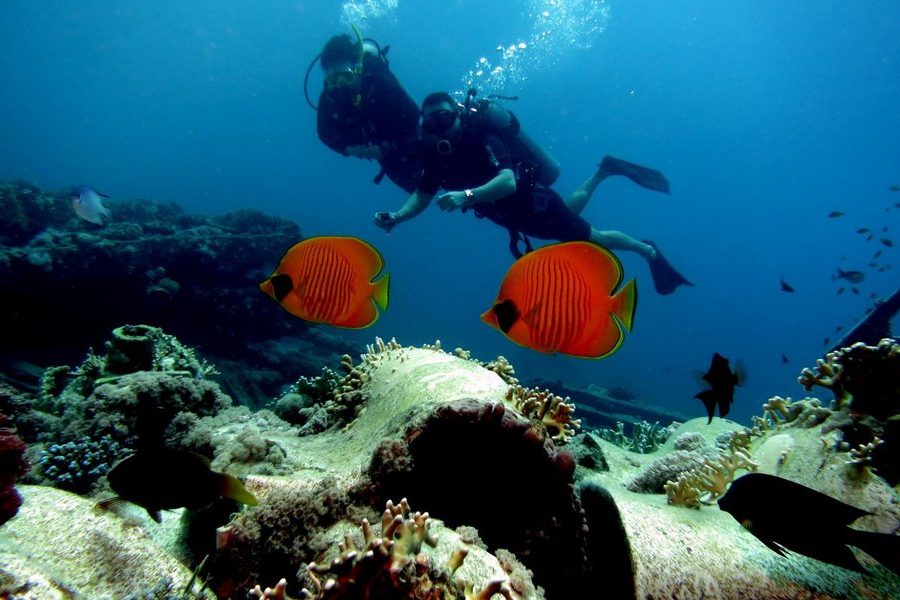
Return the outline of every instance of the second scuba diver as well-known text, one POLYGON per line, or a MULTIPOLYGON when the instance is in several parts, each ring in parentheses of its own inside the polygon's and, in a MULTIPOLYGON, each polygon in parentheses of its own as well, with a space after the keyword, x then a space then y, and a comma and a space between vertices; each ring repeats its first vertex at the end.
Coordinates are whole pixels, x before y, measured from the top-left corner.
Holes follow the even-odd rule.
POLYGON ((380 212, 375 215, 375 225, 388 232, 399 223, 414 218, 426 208, 441 188, 446 191, 438 199, 438 206, 444 211, 473 210, 477 216, 487 218, 510 231, 510 248, 514 255, 520 256, 519 244, 524 240, 526 251, 531 249, 527 236, 556 241, 588 240, 611 249, 635 252, 647 259, 657 292, 664 295, 672 294, 680 285, 693 285, 670 265, 653 242, 637 240, 620 231, 595 229, 580 215, 597 186, 609 175, 622 175, 649 189, 668 192, 668 184, 660 172, 610 157, 604 158, 596 172, 565 200, 555 191, 541 183, 541 166, 530 162, 522 153, 513 153, 493 128, 467 126, 469 110, 458 105, 447 92, 436 92, 428 96, 422 104, 423 158, 424 172, 418 185, 400 209, 395 212, 380 212))
MULTIPOLYGON (((317 106, 307 99, 317 111, 317 133, 322 142, 343 155, 378 161, 382 170, 375 179, 376 183, 385 175, 399 187, 410 193, 416 188, 421 172, 417 144, 419 111, 417 105, 390 70, 386 58, 387 48, 382 49, 372 40, 364 40, 355 29, 355 38, 345 34, 333 36, 326 44, 318 59, 324 72, 324 84, 317 106)), ((307 71, 306 84, 315 59, 307 71)))

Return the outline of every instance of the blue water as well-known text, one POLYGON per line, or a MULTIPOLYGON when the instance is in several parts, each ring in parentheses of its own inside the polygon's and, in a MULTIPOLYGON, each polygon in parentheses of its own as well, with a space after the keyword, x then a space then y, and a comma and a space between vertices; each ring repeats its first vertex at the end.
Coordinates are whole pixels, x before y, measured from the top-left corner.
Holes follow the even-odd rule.
MULTIPOLYGON (((466 347, 482 358, 507 355, 522 374, 632 388, 644 401, 702 415, 693 372, 705 370, 713 351, 745 361, 750 377, 738 393, 732 416, 745 422, 770 395, 804 396, 795 380, 801 367, 813 364, 837 325, 849 326, 862 315, 871 292, 887 295, 897 287, 897 269, 875 274, 865 267, 877 248, 885 251, 880 263, 896 263, 897 251, 853 233, 857 227, 890 228, 886 236, 900 239, 899 195, 887 189, 900 181, 900 5, 895 1, 850 2, 590 1, 557 0, 557 4, 487 0, 368 2, 384 10, 359 22, 364 33, 390 45, 391 67, 417 100, 434 90, 458 90, 482 56, 509 68, 501 91, 522 97, 512 106, 528 132, 553 152, 564 166, 557 189, 567 195, 607 153, 661 169, 673 184, 671 198, 645 191, 624 180, 605 181, 583 215, 595 225, 655 240, 673 263, 698 285, 663 298, 654 292, 644 260, 622 253, 627 277, 637 277, 640 294, 634 331, 616 355, 600 362, 542 355, 516 346, 479 322, 510 263, 504 230, 468 215, 442 213, 434 207, 387 236, 371 224, 373 212, 398 208, 406 196, 388 182, 373 186, 374 164, 339 156, 318 142, 314 114, 302 98, 302 78, 307 65, 331 35, 348 30, 339 3, 213 0, 137 2, 3 0, 0 11, 0 179, 23 178, 49 189, 85 182, 114 197, 176 201, 189 211, 213 214, 249 206, 295 219, 307 234, 348 234, 367 238, 383 252, 392 278, 391 307, 371 329, 346 334, 358 350, 377 335, 415 345, 440 339, 445 348, 466 347), (507 64, 495 48, 537 39, 540 9, 559 11, 562 7, 584 20, 551 19, 546 43, 533 43, 507 64), (868 272, 859 295, 838 295, 830 277, 838 265, 868 272), (791 295, 778 290, 782 275, 798 292, 791 295), (826 218, 832 209, 847 212, 841 219, 826 218)), ((321 80, 315 71, 311 91, 316 98, 321 80)))

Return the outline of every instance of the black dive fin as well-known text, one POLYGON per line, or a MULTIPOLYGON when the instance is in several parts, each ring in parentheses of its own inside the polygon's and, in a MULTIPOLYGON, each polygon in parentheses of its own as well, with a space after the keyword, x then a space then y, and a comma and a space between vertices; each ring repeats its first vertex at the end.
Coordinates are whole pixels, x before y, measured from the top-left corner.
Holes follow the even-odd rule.
POLYGON ((681 285, 693 286, 694 284, 689 281, 672 266, 663 255, 654 242, 647 240, 642 240, 647 244, 654 248, 657 257, 649 262, 649 266, 656 291, 662 295, 668 295, 672 293, 681 285))
POLYGON ((664 193, 670 195, 670 189, 668 181, 660 171, 642 166, 607 155, 602 160, 599 167, 611 175, 620 175, 628 178, 638 185, 647 189, 664 193))
POLYGON ((706 408, 708 415, 708 424, 710 424, 715 413, 715 408, 717 404, 717 399, 715 391, 710 389, 700 392, 694 397, 701 400, 706 408))

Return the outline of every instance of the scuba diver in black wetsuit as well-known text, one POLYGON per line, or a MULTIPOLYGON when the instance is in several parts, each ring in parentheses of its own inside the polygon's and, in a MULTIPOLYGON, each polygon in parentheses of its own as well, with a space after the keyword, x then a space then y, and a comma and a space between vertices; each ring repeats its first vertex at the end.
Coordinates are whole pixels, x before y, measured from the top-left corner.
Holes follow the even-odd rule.
POLYGON ((318 58, 325 75, 324 86, 319 98, 318 106, 312 104, 307 93, 308 77, 316 61, 310 64, 304 84, 307 100, 317 111, 317 135, 327 146, 343 155, 378 161, 382 169, 374 180, 377 184, 385 175, 402 189, 410 193, 415 189, 421 174, 418 146, 418 106, 389 69, 386 57, 388 48, 381 49, 373 40, 364 40, 354 28, 355 38, 345 34, 331 37, 318 58))
POLYGON ((486 218, 510 230, 510 248, 514 255, 520 256, 519 243, 524 240, 527 251, 531 248, 526 236, 559 241, 588 240, 611 249, 636 252, 648 261, 656 290, 661 294, 670 294, 681 285, 693 285, 668 263, 653 242, 637 240, 619 231, 601 231, 593 227, 580 215, 597 186, 609 175, 623 175, 648 188, 668 193, 668 183, 660 172, 610 157, 604 158, 596 172, 566 200, 541 182, 541 166, 529 161, 519 152, 513 153, 493 128, 467 126, 468 109, 458 105, 447 92, 429 94, 423 103, 421 127, 426 137, 423 142, 423 175, 417 187, 398 211, 376 213, 374 224, 388 232, 399 223, 414 218, 425 209, 440 189, 446 190, 436 201, 442 210, 473 210, 477 216, 486 218))

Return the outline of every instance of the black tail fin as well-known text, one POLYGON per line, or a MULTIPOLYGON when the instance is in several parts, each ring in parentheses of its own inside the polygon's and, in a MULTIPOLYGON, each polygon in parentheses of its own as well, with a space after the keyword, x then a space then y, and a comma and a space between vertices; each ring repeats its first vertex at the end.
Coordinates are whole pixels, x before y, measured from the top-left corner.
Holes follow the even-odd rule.
POLYGON ((891 534, 862 531, 848 528, 850 533, 848 537, 847 544, 854 546, 865 552, 895 574, 900 575, 900 536, 891 534))

